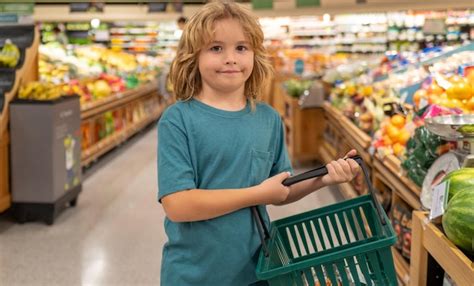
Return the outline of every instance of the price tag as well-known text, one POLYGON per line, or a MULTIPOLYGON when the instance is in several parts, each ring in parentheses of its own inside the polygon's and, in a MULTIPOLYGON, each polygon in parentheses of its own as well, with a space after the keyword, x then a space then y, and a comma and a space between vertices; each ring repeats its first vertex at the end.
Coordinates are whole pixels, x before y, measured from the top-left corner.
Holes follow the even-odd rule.
POLYGON ((444 214, 446 208, 448 196, 449 186, 450 179, 446 181, 441 183, 437 185, 432 188, 433 191, 432 196, 432 204, 430 212, 430 220, 436 219, 444 214))

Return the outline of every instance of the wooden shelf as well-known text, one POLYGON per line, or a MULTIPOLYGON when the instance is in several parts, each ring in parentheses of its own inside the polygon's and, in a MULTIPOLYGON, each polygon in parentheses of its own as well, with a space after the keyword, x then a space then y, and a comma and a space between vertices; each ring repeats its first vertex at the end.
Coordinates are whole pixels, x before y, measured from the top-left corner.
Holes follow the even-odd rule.
POLYGON ((9 137, 8 132, 4 131, 4 133, 1 137, 0 144, 0 180, 1 184, 0 189, 0 212, 2 212, 10 207, 11 201, 11 196, 9 190, 9 177, 8 179, 9 171, 8 173, 9 167, 8 156, 9 150, 8 145, 9 147, 9 137))
POLYGON ((324 109, 328 118, 332 122, 337 122, 337 126, 341 127, 341 133, 349 138, 345 139, 351 143, 351 147, 357 150, 357 152, 368 166, 372 166, 372 157, 368 151, 371 144, 372 138, 360 129, 351 121, 338 110, 332 106, 329 102, 324 102, 324 109))
POLYGON ((152 81, 134 89, 123 92, 116 93, 110 96, 90 103, 86 103, 81 106, 81 120, 83 120, 103 113, 107 111, 123 105, 127 103, 136 99, 154 92, 158 92, 158 86, 157 81, 152 81))
POLYGON ((149 124, 155 120, 159 118, 165 107, 162 105, 154 111, 150 116, 139 122, 134 124, 127 127, 121 131, 115 133, 103 139, 94 145, 85 150, 82 151, 81 156, 81 165, 86 166, 101 156, 126 140, 135 134, 149 124))
POLYGON ((463 253, 458 247, 453 244, 437 226, 429 222, 427 216, 427 212, 415 211, 413 214, 413 221, 412 244, 410 274, 410 285, 417 286, 422 286, 427 285, 427 274, 428 252, 454 281, 458 285, 472 285, 474 278, 474 262, 463 253))
POLYGON ((403 284, 404 285, 409 285, 410 275, 410 264, 406 260, 400 253, 398 250, 393 247, 392 248, 392 254, 394 259, 395 269, 398 277, 403 284))
POLYGON ((338 186, 341 192, 345 199, 351 199, 356 197, 359 196, 359 195, 349 183, 342 183, 344 184, 339 184, 338 186))
POLYGON ((396 156, 392 155, 385 156, 382 160, 377 154, 376 156, 391 173, 398 175, 398 176, 400 180, 405 186, 407 188, 413 193, 417 195, 419 197, 421 193, 421 188, 417 186, 414 182, 407 178, 403 173, 402 167, 401 166, 401 162, 396 156))
POLYGON ((394 170, 388 167, 390 164, 384 164, 382 160, 376 156, 373 161, 374 171, 378 173, 378 177, 384 184, 388 186, 404 201, 412 208, 416 210, 421 209, 421 204, 419 199, 419 195, 421 191, 419 188, 413 186, 414 184, 408 179, 398 172, 394 172, 394 170))

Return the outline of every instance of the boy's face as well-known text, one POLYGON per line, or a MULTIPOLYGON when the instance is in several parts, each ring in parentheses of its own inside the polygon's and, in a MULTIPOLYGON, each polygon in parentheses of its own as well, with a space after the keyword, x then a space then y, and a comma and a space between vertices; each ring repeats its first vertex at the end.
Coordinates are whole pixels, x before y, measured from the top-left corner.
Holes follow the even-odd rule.
POLYGON ((241 25, 237 20, 230 18, 215 21, 215 32, 214 37, 208 45, 204 46, 199 55, 198 63, 203 85, 203 90, 210 89, 217 93, 228 93, 235 92, 241 89, 243 94, 246 80, 249 78, 252 72, 254 63, 254 53, 249 42, 245 35, 241 25))

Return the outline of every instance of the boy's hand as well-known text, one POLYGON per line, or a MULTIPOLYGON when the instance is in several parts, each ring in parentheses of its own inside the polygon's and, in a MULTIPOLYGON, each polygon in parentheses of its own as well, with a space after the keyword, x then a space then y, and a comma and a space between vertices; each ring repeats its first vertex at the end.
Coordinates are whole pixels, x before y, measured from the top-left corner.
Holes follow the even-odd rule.
MULTIPOLYGON (((338 161, 333 161, 326 165, 328 172, 329 173, 322 177, 322 182, 326 185, 332 185, 351 181, 357 174, 359 170, 359 165, 355 160, 351 159, 339 159, 338 161)), ((354 156, 358 153, 354 150, 350 150, 345 156, 345 158, 354 156)))
POLYGON ((282 184, 283 181, 290 176, 290 172, 283 172, 267 179, 258 185, 259 190, 258 190, 264 204, 277 204, 281 203, 286 200, 289 194, 290 189, 282 184))

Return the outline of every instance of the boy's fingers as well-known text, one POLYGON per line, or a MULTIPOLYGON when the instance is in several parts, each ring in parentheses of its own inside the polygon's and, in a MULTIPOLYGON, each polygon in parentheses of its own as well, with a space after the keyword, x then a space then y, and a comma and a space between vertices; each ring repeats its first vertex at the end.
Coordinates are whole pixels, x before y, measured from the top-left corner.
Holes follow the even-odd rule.
POLYGON ((283 172, 278 175, 282 181, 289 177, 290 177, 291 173, 289 172, 283 172))
POLYGON ((351 159, 350 159, 348 160, 347 160, 351 168, 351 170, 353 174, 357 174, 359 170, 360 166, 359 165, 355 160, 351 159))
POLYGON ((333 167, 335 171, 335 175, 342 176, 344 175, 344 171, 342 167, 338 162, 334 161, 332 161, 331 164, 333 167))
POLYGON ((344 157, 344 159, 347 159, 348 157, 352 157, 356 155, 357 153, 358 152, 354 149, 350 150, 349 153, 348 151, 344 157))

